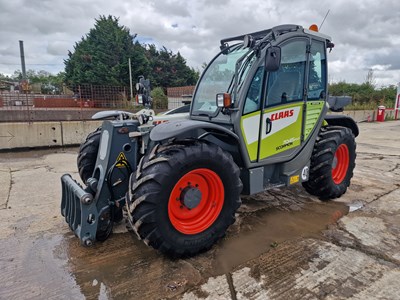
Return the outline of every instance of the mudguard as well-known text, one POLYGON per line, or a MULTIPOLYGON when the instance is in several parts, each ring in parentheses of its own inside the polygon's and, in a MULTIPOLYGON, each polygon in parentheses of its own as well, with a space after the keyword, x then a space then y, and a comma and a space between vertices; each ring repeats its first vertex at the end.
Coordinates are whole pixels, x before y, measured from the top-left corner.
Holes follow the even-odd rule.
POLYGON ((134 114, 128 112, 116 110, 112 110, 110 111, 102 111, 98 112, 92 116, 92 119, 95 120, 100 120, 112 118, 118 118, 118 117, 122 120, 128 118, 126 117, 130 116, 134 114))
POLYGON ((92 117, 93 120, 100 120, 113 118, 115 119, 119 118, 121 120, 125 120, 129 118, 135 118, 140 115, 143 114, 147 116, 154 116, 155 114, 153 110, 149 109, 142 109, 136 113, 126 112, 128 111, 112 110, 102 111, 95 113, 92 117))
MULTIPOLYGON (((180 136, 184 136, 189 134, 191 132, 205 131, 206 132, 215 132, 225 134, 239 141, 239 137, 234 133, 225 127, 221 126, 217 124, 200 121, 194 120, 178 120, 160 124, 154 127, 150 133, 150 139, 156 142, 161 141, 180 136)), ((198 138, 192 135, 187 137, 193 137, 198 138)))
POLYGON ((340 126, 346 127, 351 129, 356 138, 359 134, 359 129, 356 123, 352 118, 347 116, 341 115, 331 114, 333 115, 326 115, 324 119, 329 125, 340 126))
POLYGON ((351 104, 352 100, 353 99, 349 96, 328 96, 327 101, 329 105, 330 110, 334 112, 342 112, 345 106, 351 104))

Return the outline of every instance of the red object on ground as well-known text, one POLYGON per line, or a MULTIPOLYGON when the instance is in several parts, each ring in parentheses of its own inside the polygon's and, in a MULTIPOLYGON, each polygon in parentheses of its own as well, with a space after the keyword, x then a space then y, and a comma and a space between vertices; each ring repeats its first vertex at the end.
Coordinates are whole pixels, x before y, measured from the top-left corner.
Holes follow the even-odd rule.
POLYGON ((380 106, 378 107, 377 120, 379 122, 383 122, 385 119, 385 106, 380 106))

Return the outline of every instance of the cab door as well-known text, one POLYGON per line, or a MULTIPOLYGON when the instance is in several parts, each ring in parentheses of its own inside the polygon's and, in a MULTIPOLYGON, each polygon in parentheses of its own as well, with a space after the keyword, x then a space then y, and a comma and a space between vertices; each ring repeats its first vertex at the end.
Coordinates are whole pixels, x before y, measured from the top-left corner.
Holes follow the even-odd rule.
POLYGON ((305 78, 307 59, 307 48, 310 43, 308 38, 296 38, 285 42, 281 45, 281 64, 279 70, 274 72, 269 72, 266 85, 266 94, 263 105, 263 109, 261 119, 261 128, 259 136, 259 146, 258 160, 268 163, 268 161, 275 162, 283 161, 298 151, 303 141, 302 133, 304 108, 305 78))
POLYGON ((325 99, 327 91, 327 77, 326 54, 326 45, 324 41, 312 40, 309 57, 308 80, 307 93, 306 110, 303 135, 306 142, 315 128, 325 105, 325 99))
POLYGON ((250 85, 247 91, 243 109, 243 114, 240 121, 240 128, 242 133, 244 144, 246 148, 248 157, 251 162, 256 162, 258 159, 260 127, 260 122, 262 114, 262 107, 263 103, 262 98, 262 94, 264 85, 264 81, 265 69, 263 65, 258 67, 251 80, 250 85))

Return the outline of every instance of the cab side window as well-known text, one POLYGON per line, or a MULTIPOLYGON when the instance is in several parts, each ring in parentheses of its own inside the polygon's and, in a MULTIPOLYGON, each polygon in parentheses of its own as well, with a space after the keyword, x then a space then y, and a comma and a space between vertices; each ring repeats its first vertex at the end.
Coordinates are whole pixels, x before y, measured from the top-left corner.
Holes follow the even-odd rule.
POLYGON ((323 42, 317 41, 313 41, 311 46, 310 61, 309 77, 308 90, 308 100, 318 100, 324 98, 326 86, 326 61, 325 46, 323 42))
POLYGON ((256 72, 253 78, 248 91, 247 94, 244 107, 243 114, 251 113, 260 109, 261 98, 262 86, 264 72, 264 68, 263 67, 259 67, 256 72))
POLYGON ((267 85, 267 95, 266 106, 273 106, 303 100, 303 92, 305 68, 307 59, 306 56, 307 40, 294 40, 281 46, 281 65, 278 71, 274 72, 270 72, 267 85))

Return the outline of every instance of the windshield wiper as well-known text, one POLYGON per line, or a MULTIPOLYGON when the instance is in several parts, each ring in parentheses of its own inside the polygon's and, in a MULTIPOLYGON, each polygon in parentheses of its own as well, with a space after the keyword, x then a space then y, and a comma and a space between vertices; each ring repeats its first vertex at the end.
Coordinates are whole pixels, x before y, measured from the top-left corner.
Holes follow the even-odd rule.
POLYGON ((248 66, 251 62, 254 55, 254 54, 249 56, 243 65, 242 64, 243 61, 248 55, 252 50, 251 48, 250 50, 246 52, 243 56, 238 59, 236 63, 234 76, 233 76, 227 91, 228 92, 232 90, 232 86, 234 83, 233 96, 233 102, 236 102, 236 95, 238 90, 238 86, 237 86, 240 82, 248 66), (238 75, 239 71, 240 73, 238 78, 238 75))
POLYGON ((242 66, 242 68, 241 68, 238 80, 238 84, 240 84, 240 86, 238 86, 238 90, 240 90, 243 83, 242 78, 245 74, 248 69, 249 66, 252 61, 254 54, 248 57, 248 58, 242 66))
POLYGON ((200 113, 194 115, 199 116, 203 116, 208 118, 210 122, 214 116, 215 118, 215 111, 214 114, 200 113))
MULTIPOLYGON (((246 61, 245 65, 241 65, 239 72, 240 71, 241 71, 241 75, 239 75, 239 83, 243 75, 243 73, 249 63, 251 58, 249 56, 249 60, 246 61)), ((227 92, 230 92, 232 88, 232 86, 235 81, 236 75, 238 72, 235 66, 235 71, 234 75, 233 75, 227 90, 227 92)), ((237 64, 240 60, 241 61, 244 59, 243 55, 242 57, 238 59, 237 64)), ((250 52, 246 52, 246 54, 244 56, 245 56, 250 52)))

